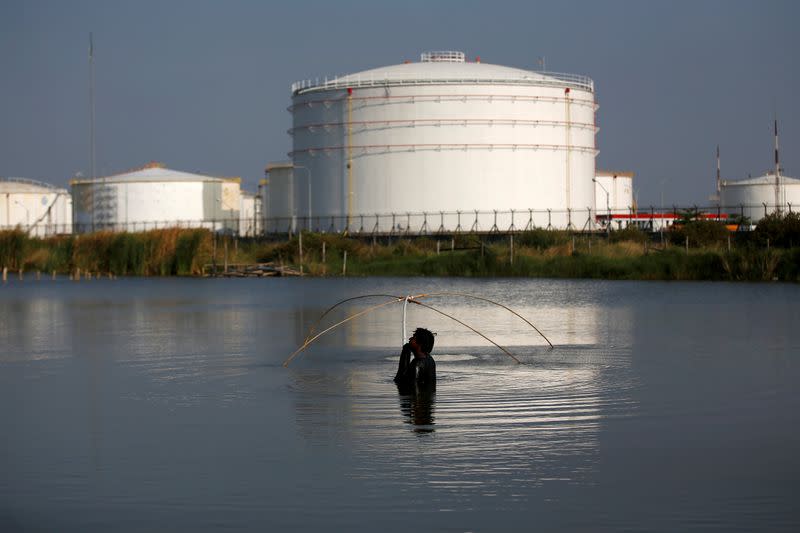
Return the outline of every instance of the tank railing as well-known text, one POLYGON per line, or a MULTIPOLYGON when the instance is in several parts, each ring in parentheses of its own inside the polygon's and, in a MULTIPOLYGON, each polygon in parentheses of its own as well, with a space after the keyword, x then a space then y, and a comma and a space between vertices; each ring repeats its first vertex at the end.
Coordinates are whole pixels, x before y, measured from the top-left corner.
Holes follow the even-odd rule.
MULTIPOLYGON (((172 228, 205 229, 216 233, 243 237, 293 234, 299 231, 312 231, 320 233, 346 233, 354 235, 408 236, 417 235, 512 233, 537 229, 568 229, 577 233, 609 230, 637 226, 644 230, 659 231, 681 221, 690 219, 713 220, 738 225, 739 230, 750 230, 763 217, 776 211, 774 204, 759 203, 722 206, 673 206, 662 208, 651 206, 611 206, 609 210, 605 206, 568 209, 520 208, 501 210, 458 210, 406 211, 390 213, 364 213, 351 216, 316 214, 311 218, 302 216, 230 218, 195 220, 170 220, 115 222, 97 219, 82 218, 74 222, 56 224, 41 222, 31 227, 29 233, 33 237, 46 237, 69 234, 83 234, 97 232, 139 232, 172 228)), ((23 221, 13 224, 0 225, 0 231, 27 230, 23 221)), ((787 202, 779 206, 782 213, 795 213, 798 207, 787 202)))
POLYGON ((384 87, 386 84, 404 86, 443 84, 461 84, 470 83, 556 87, 562 88, 567 87, 594 92, 593 80, 587 76, 567 73, 530 71, 530 76, 524 76, 520 78, 499 78, 488 76, 466 77, 468 76, 448 77, 434 75, 423 77, 409 77, 402 74, 364 77, 360 75, 352 75, 340 77, 298 81, 291 85, 292 95, 298 95, 318 91, 352 88, 377 87, 384 87))

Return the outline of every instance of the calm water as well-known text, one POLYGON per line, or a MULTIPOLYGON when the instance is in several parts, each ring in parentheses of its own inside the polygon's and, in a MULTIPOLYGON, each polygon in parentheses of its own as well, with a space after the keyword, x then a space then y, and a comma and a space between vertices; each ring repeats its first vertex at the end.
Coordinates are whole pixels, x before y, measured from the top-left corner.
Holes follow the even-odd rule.
MULTIPOLYGON (((800 526, 800 363, 800 287, 794 285, 512 280, 377 279, 359 280, 168 280, 10 282, 0 288, 0 530, 70 531, 241 530, 481 531, 580 530, 678 531, 683 530, 797 531, 800 526), (367 293, 403 294, 433 291, 462 291, 501 301, 534 322, 557 346, 552 350, 523 322, 500 308, 454 296, 423 300, 464 321, 511 350, 525 363, 520 365, 464 327, 435 312, 415 306, 408 308, 408 327, 426 326, 437 332, 436 358, 439 382, 435 397, 402 397, 392 382, 402 333, 402 306, 379 307, 322 338, 285 370, 281 365, 324 309, 342 298, 367 293)), ((331 316, 336 321, 385 299, 356 301, 331 316)))

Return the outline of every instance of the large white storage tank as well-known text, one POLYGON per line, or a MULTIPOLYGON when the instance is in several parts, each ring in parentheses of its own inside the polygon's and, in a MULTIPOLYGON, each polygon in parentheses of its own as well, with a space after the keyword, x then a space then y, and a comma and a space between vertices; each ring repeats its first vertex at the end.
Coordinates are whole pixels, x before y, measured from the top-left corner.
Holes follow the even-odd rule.
POLYGON ((151 163, 141 168, 117 175, 94 179, 76 179, 71 182, 75 213, 75 230, 79 233, 103 230, 132 232, 171 227, 200 227, 227 233, 237 233, 240 221, 240 178, 221 178, 172 170, 159 163, 151 163))
POLYGON ((294 200, 294 169, 291 162, 276 162, 268 165, 265 170, 266 177, 261 183, 262 205, 264 220, 264 229, 266 233, 294 232, 297 228, 297 213, 294 200))
MULTIPOLYGON (((750 218, 751 222, 756 223, 767 214, 775 212, 776 202, 776 182, 775 173, 768 173, 762 176, 736 181, 732 180, 722 180, 720 188, 720 204, 729 214, 740 215, 750 218)), ((800 180, 779 174, 779 199, 778 204, 782 212, 796 211, 800 210, 800 180)))
POLYGON ((329 79, 299 82, 292 85, 293 145, 292 158, 295 165, 308 169, 308 183, 298 182, 294 194, 299 220, 309 226, 307 186, 312 188, 312 225, 325 224, 333 216, 335 228, 357 230, 366 222, 373 229, 378 214, 379 231, 389 231, 393 213, 414 231, 426 225, 447 230, 507 228, 512 225, 511 209, 516 212, 513 226, 583 227, 595 205, 595 115, 596 107, 593 81, 584 76, 538 72, 465 60, 462 52, 428 52, 416 63, 405 63, 329 79))
POLYGON ((0 178, 0 230, 21 229, 32 236, 43 237, 59 234, 68 234, 72 232, 72 200, 68 190, 33 180, 22 178, 0 178))

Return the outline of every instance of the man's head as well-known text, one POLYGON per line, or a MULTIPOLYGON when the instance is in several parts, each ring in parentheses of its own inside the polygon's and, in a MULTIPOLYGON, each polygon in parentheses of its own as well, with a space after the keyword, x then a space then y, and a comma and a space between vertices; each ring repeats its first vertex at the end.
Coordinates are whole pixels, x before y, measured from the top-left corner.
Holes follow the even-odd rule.
POLYGON ((430 354, 434 345, 434 337, 433 333, 428 330, 424 328, 417 328, 414 333, 412 339, 413 337, 423 353, 430 354))

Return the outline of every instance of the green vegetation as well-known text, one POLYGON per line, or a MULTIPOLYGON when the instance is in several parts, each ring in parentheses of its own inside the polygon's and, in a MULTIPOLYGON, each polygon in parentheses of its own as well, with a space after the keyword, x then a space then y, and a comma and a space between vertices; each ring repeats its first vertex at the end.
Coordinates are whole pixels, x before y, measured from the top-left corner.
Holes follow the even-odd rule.
POLYGON ((665 233, 664 238, 631 228, 604 234, 574 234, 562 231, 535 230, 514 234, 512 261, 510 236, 501 234, 478 236, 474 235, 378 238, 308 233, 302 234, 303 254, 300 258, 300 236, 279 240, 234 239, 198 229, 168 229, 137 233, 97 233, 89 235, 32 239, 20 231, 0 232, 0 266, 15 270, 71 273, 78 270, 100 274, 147 276, 198 276, 208 272, 207 266, 265 263, 293 267, 313 276, 342 276, 346 251, 348 276, 432 276, 581 278, 647 280, 763 280, 800 281, 800 216, 792 213, 766 216, 752 232, 729 232, 722 223, 688 218, 680 227, 665 233))

